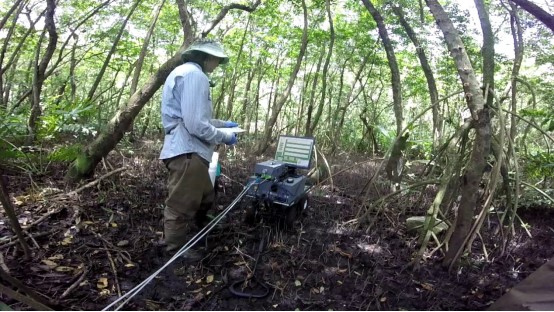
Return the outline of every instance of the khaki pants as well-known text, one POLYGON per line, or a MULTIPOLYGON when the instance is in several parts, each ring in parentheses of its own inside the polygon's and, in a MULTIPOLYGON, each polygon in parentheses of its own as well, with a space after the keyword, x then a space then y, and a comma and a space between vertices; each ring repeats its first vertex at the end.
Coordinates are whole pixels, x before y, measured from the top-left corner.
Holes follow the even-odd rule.
POLYGON ((182 247, 193 235, 192 231, 199 229, 197 225, 206 215, 209 209, 213 207, 215 196, 214 189, 209 176, 208 168, 209 164, 196 154, 185 154, 163 161, 169 171, 168 188, 168 196, 165 202, 164 217, 164 233, 168 251, 176 250, 182 247))

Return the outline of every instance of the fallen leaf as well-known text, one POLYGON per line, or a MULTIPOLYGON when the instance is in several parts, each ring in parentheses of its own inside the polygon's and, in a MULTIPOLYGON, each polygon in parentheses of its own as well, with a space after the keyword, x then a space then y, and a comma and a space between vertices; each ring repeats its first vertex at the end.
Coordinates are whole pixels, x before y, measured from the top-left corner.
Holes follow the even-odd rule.
POLYGON ((50 260, 59 260, 64 259, 64 256, 61 254, 57 254, 48 258, 50 260))
POLYGON ((55 262, 50 260, 45 259, 44 258, 41 262, 47 265, 49 269, 53 269, 59 265, 55 262))
POLYGON ((344 251, 338 247, 335 247, 333 251, 338 253, 342 256, 344 256, 348 258, 352 258, 352 254, 348 253, 344 251))
POLYGON ((204 294, 200 293, 198 293, 194 298, 195 301, 198 302, 204 298, 205 296, 204 294))
POLYGON ((99 279, 97 283, 97 288, 102 289, 106 288, 107 286, 108 288, 108 279, 106 277, 103 277, 99 278, 99 279))
POLYGON ((208 275, 206 278, 206 282, 208 283, 212 283, 214 279, 214 275, 208 275))
POLYGON ((65 266, 59 266, 55 268, 55 271, 60 272, 69 272, 74 270, 74 268, 65 266))
POLYGON ((434 289, 433 285, 432 285, 428 283, 423 283, 421 284, 422 288, 424 288, 426 290, 430 291, 434 291, 434 289))

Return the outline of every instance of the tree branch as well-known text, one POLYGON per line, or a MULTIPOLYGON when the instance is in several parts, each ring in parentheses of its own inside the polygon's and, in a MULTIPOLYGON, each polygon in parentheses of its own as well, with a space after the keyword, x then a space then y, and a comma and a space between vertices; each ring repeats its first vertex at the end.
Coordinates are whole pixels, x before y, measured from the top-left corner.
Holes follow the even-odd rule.
POLYGON ((209 32, 210 32, 220 23, 230 10, 235 9, 241 10, 249 12, 253 12, 259 5, 261 2, 261 0, 256 0, 256 1, 252 6, 242 5, 244 4, 233 3, 222 8, 220 12, 216 18, 212 21, 212 23, 209 28, 208 28, 202 32, 201 37, 205 38, 209 32))

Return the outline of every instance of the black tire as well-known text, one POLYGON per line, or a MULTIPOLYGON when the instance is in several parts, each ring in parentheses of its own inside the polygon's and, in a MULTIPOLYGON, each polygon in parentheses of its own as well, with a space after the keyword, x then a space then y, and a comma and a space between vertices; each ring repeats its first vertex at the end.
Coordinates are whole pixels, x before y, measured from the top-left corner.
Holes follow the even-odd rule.
POLYGON ((298 213, 299 215, 303 214, 306 210, 308 206, 308 196, 306 195, 304 195, 299 201, 297 204, 298 209, 298 213))
POLYGON ((286 208, 285 223, 286 227, 291 228, 294 226, 294 222, 295 222, 299 214, 298 213, 298 208, 297 204, 291 206, 286 208))
POLYGON ((258 218, 258 212, 260 205, 261 204, 257 201, 252 201, 246 208, 246 213, 244 218, 244 222, 247 224, 252 225, 256 223, 258 218))

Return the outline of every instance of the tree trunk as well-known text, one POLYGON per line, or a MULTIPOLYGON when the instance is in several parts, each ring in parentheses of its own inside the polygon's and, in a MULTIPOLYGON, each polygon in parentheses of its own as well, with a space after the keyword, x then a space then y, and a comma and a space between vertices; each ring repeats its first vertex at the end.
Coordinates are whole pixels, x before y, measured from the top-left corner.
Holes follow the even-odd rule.
POLYGON ((3 39, 4 42, 0 51, 0 107, 8 108, 7 107, 9 96, 9 86, 12 84, 8 84, 5 88, 4 86, 4 81, 3 77, 6 70, 3 65, 6 52, 15 28, 17 24, 17 20, 20 14, 24 7, 22 0, 17 0, 12 6, 0 22, 0 30, 3 29, 8 19, 15 10, 18 9, 13 18, 12 24, 8 30, 7 33, 3 39))
POLYGON ((393 94, 393 103, 396 120, 396 130, 397 137, 401 137, 401 132, 403 128, 403 111, 402 104, 401 81, 398 64, 396 58, 393 47, 388 34, 383 18, 373 5, 370 0, 362 0, 367 9, 377 24, 379 34, 386 52, 387 58, 391 72, 391 82, 393 94))
POLYGON ((251 22, 251 16, 249 16, 241 40, 239 50, 237 55, 236 62, 235 66, 233 66, 233 72, 231 78, 230 89, 230 93, 227 100, 227 107, 226 114, 223 119, 233 120, 233 104, 234 104, 236 88, 238 83, 239 74, 242 69, 241 62, 246 36, 249 30, 250 20, 251 22))
POLYGON ((457 263, 462 253, 465 248, 472 222, 478 203, 479 186, 485 165, 485 157, 489 155, 491 136, 491 129, 488 108, 485 107, 484 99, 478 82, 462 41, 457 30, 442 7, 437 0, 425 0, 439 27, 443 34, 451 55, 456 65, 465 94, 465 99, 471 114, 472 126, 476 131, 469 162, 461 179, 461 197, 460 204, 452 235, 449 242, 449 246, 443 264, 450 268, 457 263))
POLYGON ((323 57, 325 56, 325 52, 323 50, 320 54, 316 68, 312 82, 310 93, 308 97, 308 102, 307 106, 306 119, 304 134, 306 136, 313 136, 312 126, 311 128, 314 105, 316 100, 315 91, 316 93, 317 86, 319 79, 319 74, 321 66, 323 62, 323 57))
MULTIPOLYGON (((373 5, 370 0, 362 0, 362 1, 376 22, 379 31, 379 35, 383 43, 386 53, 391 73, 391 80, 393 96, 393 104, 396 121, 396 138, 393 147, 406 147, 405 140, 403 134, 401 133, 403 129, 403 110, 402 103, 401 80, 398 66, 393 47, 388 35, 383 18, 373 5)), ((386 167, 387 173, 392 185, 396 188, 400 186, 402 176, 401 172, 403 167, 402 162, 402 150, 398 151, 394 150, 397 152, 389 154, 386 167)))
POLYGON ((334 27, 330 6, 330 0, 326 0, 326 9, 328 17, 329 24, 330 40, 329 48, 323 70, 322 77, 321 95, 320 100, 317 111, 313 119, 313 122, 310 126, 309 131, 309 135, 312 135, 316 128, 321 116, 325 103, 327 88, 327 78, 334 46, 335 36, 336 38, 334 27))
POLYGON ((307 9, 305 0, 302 0, 303 16, 304 24, 300 50, 296 62, 295 66, 292 71, 287 85, 283 93, 279 97, 272 109, 270 117, 265 126, 264 135, 257 149, 256 154, 260 155, 265 152, 269 145, 273 129, 276 123, 282 108, 288 99, 300 68, 303 58, 305 54, 308 41, 307 39, 308 33, 308 22, 307 9))
POLYGON ((413 29, 407 21, 401 8, 393 5, 393 10, 398 17, 400 22, 416 49, 416 52, 426 79, 429 91, 429 94, 432 107, 433 125, 433 146, 437 145, 438 140, 442 135, 442 121, 439 112, 439 107, 438 103, 439 97, 435 79, 423 47, 413 29))
POLYGON ((484 94, 486 94, 486 105, 490 107, 493 104, 494 98, 495 82, 494 84, 495 64, 494 57, 495 53, 494 44, 494 36, 489 18, 488 11, 483 0, 475 0, 475 4, 477 9, 483 34, 483 46, 481 50, 483 59, 483 67, 482 65, 484 94))
POLYGON ((262 60, 260 57, 259 62, 257 68, 259 72, 257 82, 255 96, 255 106, 253 110, 251 111, 252 113, 248 120, 250 122, 249 127, 247 130, 249 134, 253 133, 257 136, 258 128, 259 111, 260 103, 261 81, 262 81, 265 73, 265 71, 263 71, 262 60), (254 126, 253 131, 251 131, 250 126, 250 125, 253 121, 254 126))
MULTIPOLYGON (((360 78, 370 58, 370 54, 374 54, 376 50, 371 50, 368 55, 364 57, 357 71, 354 79, 354 83, 349 89, 348 95, 343 99, 339 96, 339 102, 337 105, 337 116, 338 121, 333 128, 334 133, 332 137, 335 144, 334 144, 330 154, 335 154, 336 150, 341 142, 342 132, 346 115, 348 109, 361 93, 364 87, 365 83, 362 82, 360 78), (353 96, 356 84, 358 81, 360 84, 359 90, 357 94, 353 96)), ((365 76, 370 77, 372 72, 374 63, 372 63, 368 73, 365 76)))
POLYGON ((255 73, 255 70, 260 63, 260 59, 258 59, 255 64, 254 68, 250 69, 247 76, 247 80, 244 92, 245 93, 243 101, 241 107, 241 111, 239 115, 238 122, 239 124, 243 125, 244 128, 245 125, 245 121, 247 120, 246 116, 248 116, 248 106, 250 94, 250 91, 252 87, 252 81, 254 77, 255 73))
POLYGON ((4 181, 5 177, 3 176, 3 172, 0 167, 0 201, 12 226, 12 228, 18 238, 24 253, 26 260, 30 259, 31 254, 30 249, 26 241, 22 230, 20 225, 13 205, 11 202, 7 188, 7 182, 4 181))
MULTIPOLYGON (((41 61, 36 66, 34 73, 32 92, 31 111, 28 122, 28 131, 27 144, 29 145, 33 143, 36 138, 36 133, 38 129, 38 120, 42 112, 40 105, 40 97, 42 92, 42 88, 44 83, 46 70, 51 59, 55 51, 58 37, 55 24, 54 17, 56 6, 55 0, 47 0, 47 5, 45 17, 45 29, 48 33, 48 43, 41 61)), ((41 39, 37 46, 37 63, 41 48, 41 39)))
POLYGON ((517 132, 518 119, 516 118, 518 111, 517 107, 518 95, 518 78, 523 58, 524 49, 523 32, 521 22, 519 17, 518 10, 514 4, 510 1, 510 23, 514 46, 514 61, 511 76, 511 103, 510 107, 511 113, 511 117, 508 146, 507 163, 513 163, 515 170, 515 181, 513 185, 515 190, 513 198, 513 206, 511 207, 509 217, 510 217, 509 224, 513 226, 516 215, 520 190, 519 187, 520 181, 517 159, 515 152, 518 130, 517 132))
MULTIPOLYGON (((152 75, 145 84, 130 97, 125 106, 119 107, 115 115, 109 122, 106 128, 101 132, 97 136, 74 161, 70 166, 66 178, 69 182, 75 182, 81 180, 82 178, 92 176, 97 165, 117 144, 121 140, 131 124, 142 108, 151 98, 158 89, 162 86, 170 72, 181 63, 181 52, 193 42, 194 38, 190 22, 190 18, 182 0, 178 0, 179 11, 185 39, 183 44, 176 54, 171 57, 168 61, 161 65, 157 72, 152 75)), ((239 4, 240 9, 250 12, 254 11, 259 3, 258 1, 254 6, 248 7, 239 4)), ((222 12, 227 12, 234 4, 222 8, 222 12)), ((221 17, 221 13, 217 17, 221 17)))

